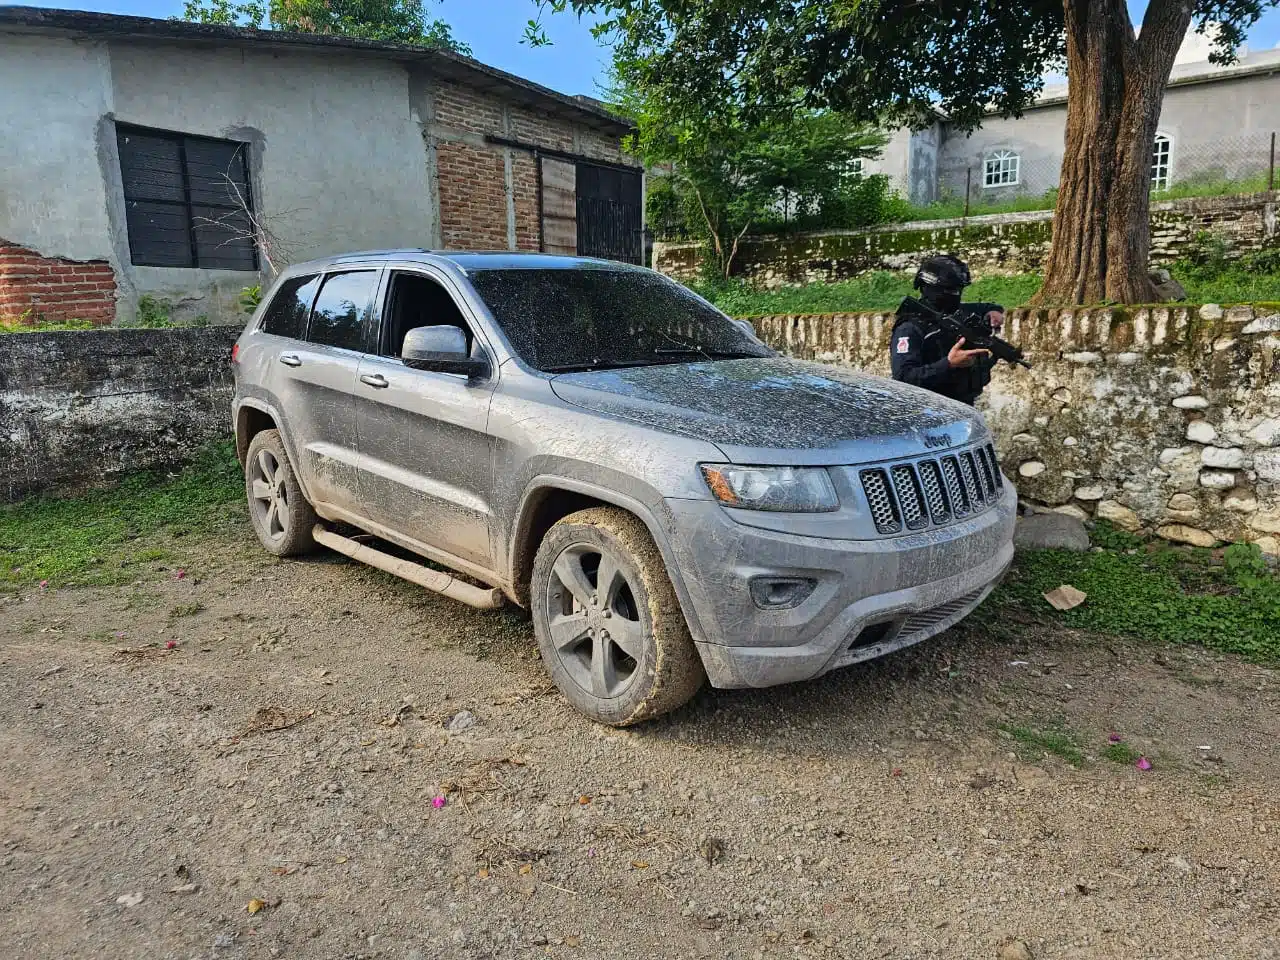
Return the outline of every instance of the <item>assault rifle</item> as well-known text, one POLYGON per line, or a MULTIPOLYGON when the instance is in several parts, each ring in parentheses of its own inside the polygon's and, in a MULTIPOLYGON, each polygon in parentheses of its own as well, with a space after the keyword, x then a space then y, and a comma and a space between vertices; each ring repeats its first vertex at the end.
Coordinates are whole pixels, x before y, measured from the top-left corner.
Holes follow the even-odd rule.
POLYGON ((995 335, 985 317, 979 320, 959 310, 951 314, 941 313, 920 300, 909 298, 905 301, 926 316, 940 329, 953 333, 965 340, 965 349, 988 349, 996 359, 1031 369, 1031 364, 1025 358, 1022 350, 995 335))

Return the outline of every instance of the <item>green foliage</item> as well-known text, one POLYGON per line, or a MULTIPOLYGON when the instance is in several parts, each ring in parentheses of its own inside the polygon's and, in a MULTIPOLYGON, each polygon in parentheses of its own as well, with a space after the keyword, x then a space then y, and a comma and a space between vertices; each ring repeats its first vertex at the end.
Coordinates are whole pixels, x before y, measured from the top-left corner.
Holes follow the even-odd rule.
POLYGON ((1233 259, 1228 255, 1229 249, 1221 237, 1206 231, 1200 233, 1185 259, 1171 266, 1170 272, 1187 289, 1188 301, 1202 303, 1235 303, 1268 302, 1280 299, 1280 249, 1275 248, 1251 253, 1233 259))
MULTIPOLYGON (((1054 209, 1057 201, 1058 188, 1053 188, 1040 195, 1020 195, 998 201, 970 203, 967 216, 975 216, 1054 209)), ((926 205, 908 205, 904 219, 909 222, 919 220, 961 219, 966 215, 965 198, 950 196, 926 205)))
POLYGON ((428 17, 423 0, 275 0, 239 2, 232 0, 186 0, 182 19, 201 23, 308 33, 341 35, 376 41, 395 42, 448 49, 470 56, 470 47, 455 40, 446 21, 428 17))
POLYGON ((1028 759, 1036 759, 1046 753, 1056 756, 1073 766, 1079 767, 1084 763, 1085 757, 1079 737, 1060 721, 1050 721, 1033 725, 999 725, 999 729, 1019 744, 1020 752, 1028 759))
POLYGON ((23 314, 15 317, 0 317, 0 334, 8 334, 42 332, 88 330, 97 328, 103 325, 93 321, 73 318, 59 321, 32 321, 30 310, 23 314))
POLYGON ((262 296, 262 287, 259 285, 252 285, 242 288, 238 296, 238 303, 242 312, 246 314, 253 314, 261 302, 262 296))
POLYGON ((1106 520, 1097 520, 1090 532, 1090 539, 1093 544, 1108 550, 1119 551, 1133 550, 1142 548, 1145 543, 1141 538, 1118 527, 1106 520))
POLYGON ((1196 643, 1265 663, 1280 663, 1280 579, 1267 570, 1255 545, 1232 548, 1221 566, 1214 564, 1208 551, 1197 552, 1155 543, 1136 553, 1110 551, 1079 553, 1052 550, 1020 553, 1011 573, 979 612, 984 622, 999 624, 1006 608, 1036 614, 1066 626, 1177 644, 1196 643), (1087 593, 1086 603, 1062 614, 1051 610, 1041 595, 1065 582, 1087 593))
POLYGON ((1153 202, 1157 202, 1187 198, 1219 196, 1259 192, 1268 190, 1268 177, 1265 173, 1256 176, 1240 179, 1231 179, 1223 175, 1197 176, 1179 180, 1166 189, 1152 191, 1151 198, 1153 202))
POLYGON ((1120 765, 1133 766, 1139 759, 1141 755, 1137 750, 1127 744, 1121 742, 1108 745, 1103 751, 1102 756, 1109 761, 1120 765))
POLYGON ((206 447, 191 466, 173 477, 150 473, 131 476, 113 488, 70 498, 38 498, 0 507, 0 589, 48 581, 51 586, 123 583, 138 579, 140 566, 167 562, 180 555, 184 544, 243 520, 244 481, 230 440, 206 447))
MULTIPOLYGON (((765 290, 753 288, 741 282, 694 285, 699 293, 733 316, 850 312, 869 310, 895 310, 906 296, 913 295, 910 275, 887 271, 873 271, 845 281, 765 290)), ((981 278, 965 293, 968 300, 1000 303, 1010 308, 1025 303, 1040 285, 1040 277, 1022 276, 981 278)))
POLYGON ((172 306, 169 301, 156 298, 148 294, 144 294, 139 299, 133 324, 137 327, 158 329, 163 328, 169 328, 174 326, 170 313, 172 306))
POLYGON ((780 222, 813 223, 840 214, 878 223, 888 190, 883 178, 864 178, 854 172, 854 161, 877 156, 885 141, 883 133, 834 112, 802 109, 763 119, 753 118, 746 110, 728 106, 711 113, 671 89, 656 90, 627 83, 621 70, 611 95, 619 110, 634 119, 637 132, 627 140, 627 149, 649 168, 662 172, 652 178, 656 196, 649 205, 659 237, 705 237, 707 255, 719 276, 728 277, 742 236, 780 222))

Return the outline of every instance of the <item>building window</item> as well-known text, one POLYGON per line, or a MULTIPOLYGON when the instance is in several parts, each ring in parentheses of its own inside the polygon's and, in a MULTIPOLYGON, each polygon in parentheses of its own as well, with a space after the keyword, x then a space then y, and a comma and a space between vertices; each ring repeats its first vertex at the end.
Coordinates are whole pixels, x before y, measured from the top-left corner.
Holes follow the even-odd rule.
POLYGON ((247 144, 122 126, 117 126, 117 133, 131 262, 136 265, 254 271, 258 268, 251 218, 253 208, 248 176, 247 144))
POLYGON ((1020 181, 1020 156, 1012 151, 1000 150, 987 157, 985 161, 984 188, 1018 185, 1020 181))
POLYGON ((1165 190, 1169 188, 1171 181, 1172 138, 1164 134, 1157 133, 1154 142, 1151 172, 1151 182, 1153 190, 1165 190))
POLYGON ((858 157, 852 159, 849 163, 849 171, 855 176, 862 176, 865 171, 865 158, 858 157))

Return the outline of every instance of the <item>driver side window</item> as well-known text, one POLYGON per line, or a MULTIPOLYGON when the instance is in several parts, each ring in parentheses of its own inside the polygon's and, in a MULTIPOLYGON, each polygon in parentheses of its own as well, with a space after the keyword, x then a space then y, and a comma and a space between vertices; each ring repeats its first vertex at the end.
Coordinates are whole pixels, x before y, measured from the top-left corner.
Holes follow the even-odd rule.
POLYGON ((406 332, 417 327, 441 325, 449 325, 461 328, 466 335, 468 352, 474 356, 477 350, 474 336, 462 312, 449 292, 435 280, 422 274, 404 271, 393 273, 390 280, 379 342, 379 352, 382 356, 399 358, 406 332))

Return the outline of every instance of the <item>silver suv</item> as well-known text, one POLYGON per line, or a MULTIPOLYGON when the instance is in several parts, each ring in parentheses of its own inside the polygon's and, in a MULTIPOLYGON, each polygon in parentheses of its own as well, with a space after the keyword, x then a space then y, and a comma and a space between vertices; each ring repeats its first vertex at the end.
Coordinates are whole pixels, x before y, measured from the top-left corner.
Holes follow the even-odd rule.
POLYGON ((235 432, 255 529, 265 548, 280 557, 302 553, 321 543, 481 607, 509 601, 529 609, 544 662, 562 693, 585 715, 611 725, 631 724, 679 707, 708 679, 715 688, 760 687, 803 680, 916 643, 956 623, 980 603, 1011 562, 1016 494, 1001 474, 984 420, 970 408, 915 388, 843 368, 785 359, 691 291, 652 271, 609 262, 528 254, 453 254, 400 250, 347 255, 294 266, 274 284, 236 344, 235 432), (423 557, 457 576, 426 568, 423 557))

